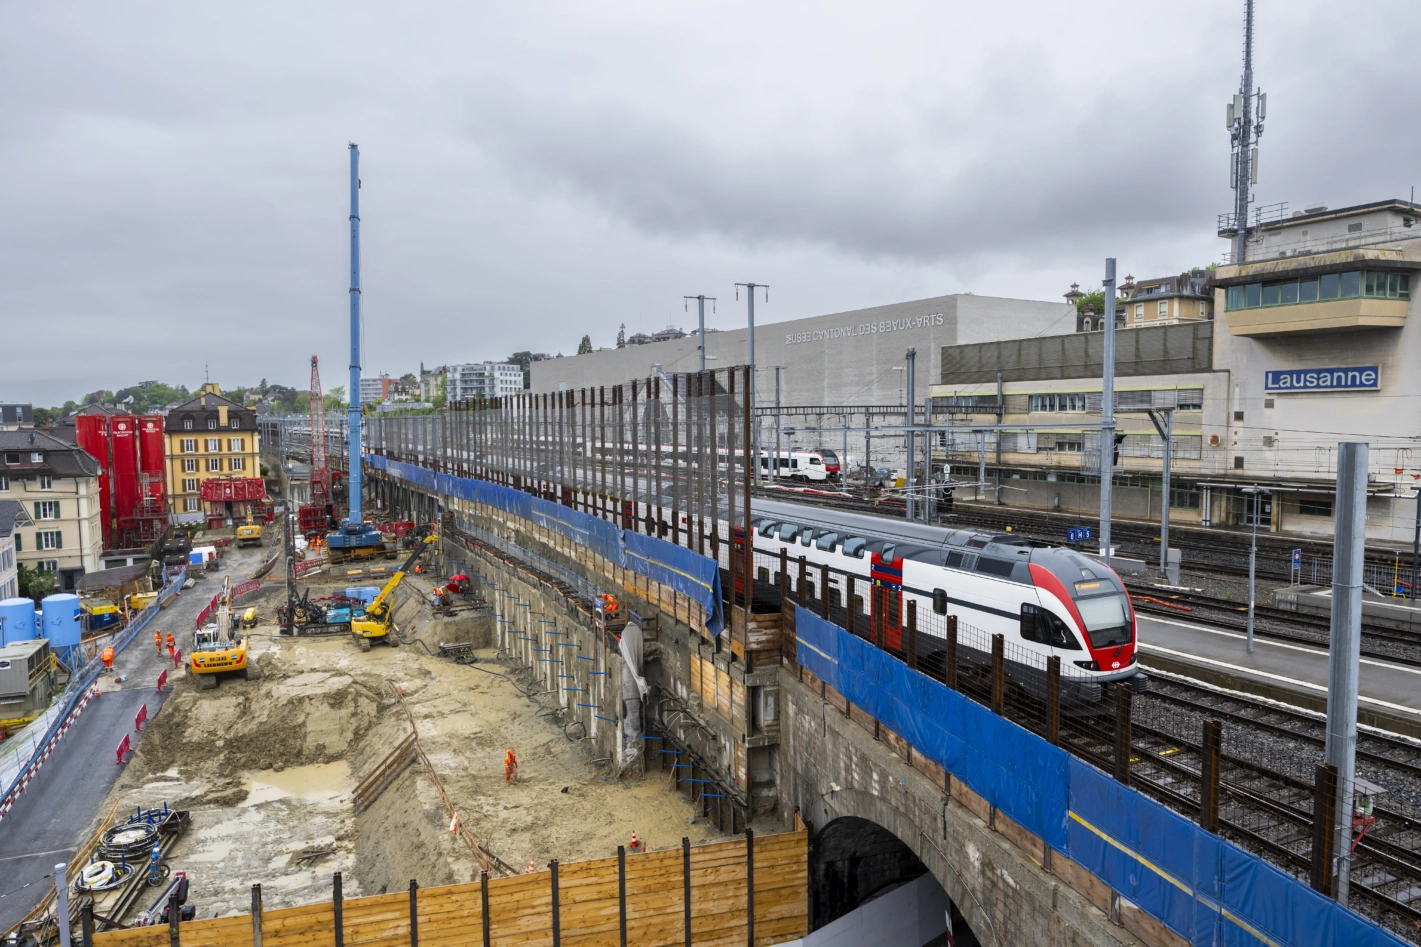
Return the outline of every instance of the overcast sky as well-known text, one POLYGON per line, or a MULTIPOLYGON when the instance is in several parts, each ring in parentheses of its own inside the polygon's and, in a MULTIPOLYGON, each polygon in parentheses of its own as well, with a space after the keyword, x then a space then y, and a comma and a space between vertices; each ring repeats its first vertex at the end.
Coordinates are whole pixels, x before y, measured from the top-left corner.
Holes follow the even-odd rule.
MULTIPOLYGON (((0 397, 46 405, 151 378, 196 386, 205 372, 228 387, 266 379, 305 388, 309 355, 319 354, 327 388, 347 378, 347 140, 361 144, 366 372, 398 374, 436 363, 501 357, 517 349, 573 354, 583 333, 608 346, 624 321, 629 333, 690 324, 682 294, 718 295, 716 327, 744 324, 732 284, 752 280, 772 285, 759 320, 776 321, 956 292, 1057 300, 1073 281, 1097 287, 1107 254, 1136 276, 1162 275, 1221 258, 1215 215, 1230 208, 1224 105, 1240 83, 1242 2, 1052 3, 339 3, 7 3, 0 7, 0 346, 5 354, 0 397)), ((1256 75, 1269 100, 1257 201, 1340 205, 1406 195, 1416 181, 1418 72, 1410 66, 1421 7, 1407 0, 1352 6, 1306 0, 1259 0, 1256 75)))

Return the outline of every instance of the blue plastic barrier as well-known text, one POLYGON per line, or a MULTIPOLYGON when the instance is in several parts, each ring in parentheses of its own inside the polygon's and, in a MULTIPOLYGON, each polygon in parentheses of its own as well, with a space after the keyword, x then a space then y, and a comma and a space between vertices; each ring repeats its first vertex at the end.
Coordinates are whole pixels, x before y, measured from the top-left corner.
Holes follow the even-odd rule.
POLYGON ((1028 830, 1082 866, 1194 946, 1267 945, 1273 947, 1344 944, 1360 947, 1398 947, 1406 942, 1263 861, 1005 719, 801 607, 796 609, 797 662, 1028 830))
POLYGON ((491 506, 564 536, 588 548, 619 567, 629 569, 685 595, 702 606, 707 616, 707 631, 718 636, 724 629, 719 568, 716 561, 667 541, 620 528, 604 519, 507 487, 476 479, 437 473, 419 466, 391 460, 377 454, 365 457, 366 465, 413 485, 473 503, 491 506))

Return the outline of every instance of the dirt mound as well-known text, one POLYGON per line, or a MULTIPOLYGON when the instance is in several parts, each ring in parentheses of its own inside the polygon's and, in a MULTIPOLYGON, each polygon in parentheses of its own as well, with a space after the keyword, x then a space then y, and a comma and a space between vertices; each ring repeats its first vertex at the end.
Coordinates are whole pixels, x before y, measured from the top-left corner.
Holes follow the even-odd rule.
POLYGON ((224 680, 215 691, 199 692, 188 679, 180 679, 177 688, 140 742, 130 768, 157 774, 180 766, 188 777, 231 777, 240 772, 324 763, 347 758, 360 736, 370 730, 378 715, 394 701, 388 691, 336 670, 291 670, 286 664, 270 656, 257 658, 264 677, 258 681, 224 680))

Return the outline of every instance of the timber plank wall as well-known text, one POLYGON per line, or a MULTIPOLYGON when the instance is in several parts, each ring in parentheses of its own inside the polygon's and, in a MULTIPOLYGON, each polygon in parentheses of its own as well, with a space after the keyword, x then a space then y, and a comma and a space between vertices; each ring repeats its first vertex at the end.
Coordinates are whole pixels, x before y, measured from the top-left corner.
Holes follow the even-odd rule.
POLYGON ((558 898, 553 910, 553 870, 487 880, 488 919, 485 926, 483 881, 416 890, 416 925, 411 925, 411 894, 403 892, 342 900, 342 931, 336 931, 334 903, 326 902, 261 912, 257 924, 249 914, 180 923, 175 942, 167 925, 94 934, 93 947, 326 947, 449 947, 563 945, 586 947, 774 944, 804 936, 808 928, 808 836, 802 831, 727 841, 560 865, 556 869, 558 898), (686 930, 685 883, 690 880, 690 932, 686 930), (753 860, 753 899, 747 889, 753 860), (753 900, 753 939, 748 919, 753 900))

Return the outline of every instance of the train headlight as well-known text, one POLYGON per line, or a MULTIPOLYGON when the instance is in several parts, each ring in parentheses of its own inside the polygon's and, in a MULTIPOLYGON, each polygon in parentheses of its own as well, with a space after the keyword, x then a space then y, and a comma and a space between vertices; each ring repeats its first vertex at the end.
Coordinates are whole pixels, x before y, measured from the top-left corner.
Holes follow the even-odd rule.
POLYGON ((1098 662, 1094 660, 1085 661, 1083 660, 1077 660, 1072 662, 1079 667, 1091 671, 1098 671, 1100 670, 1098 662))

